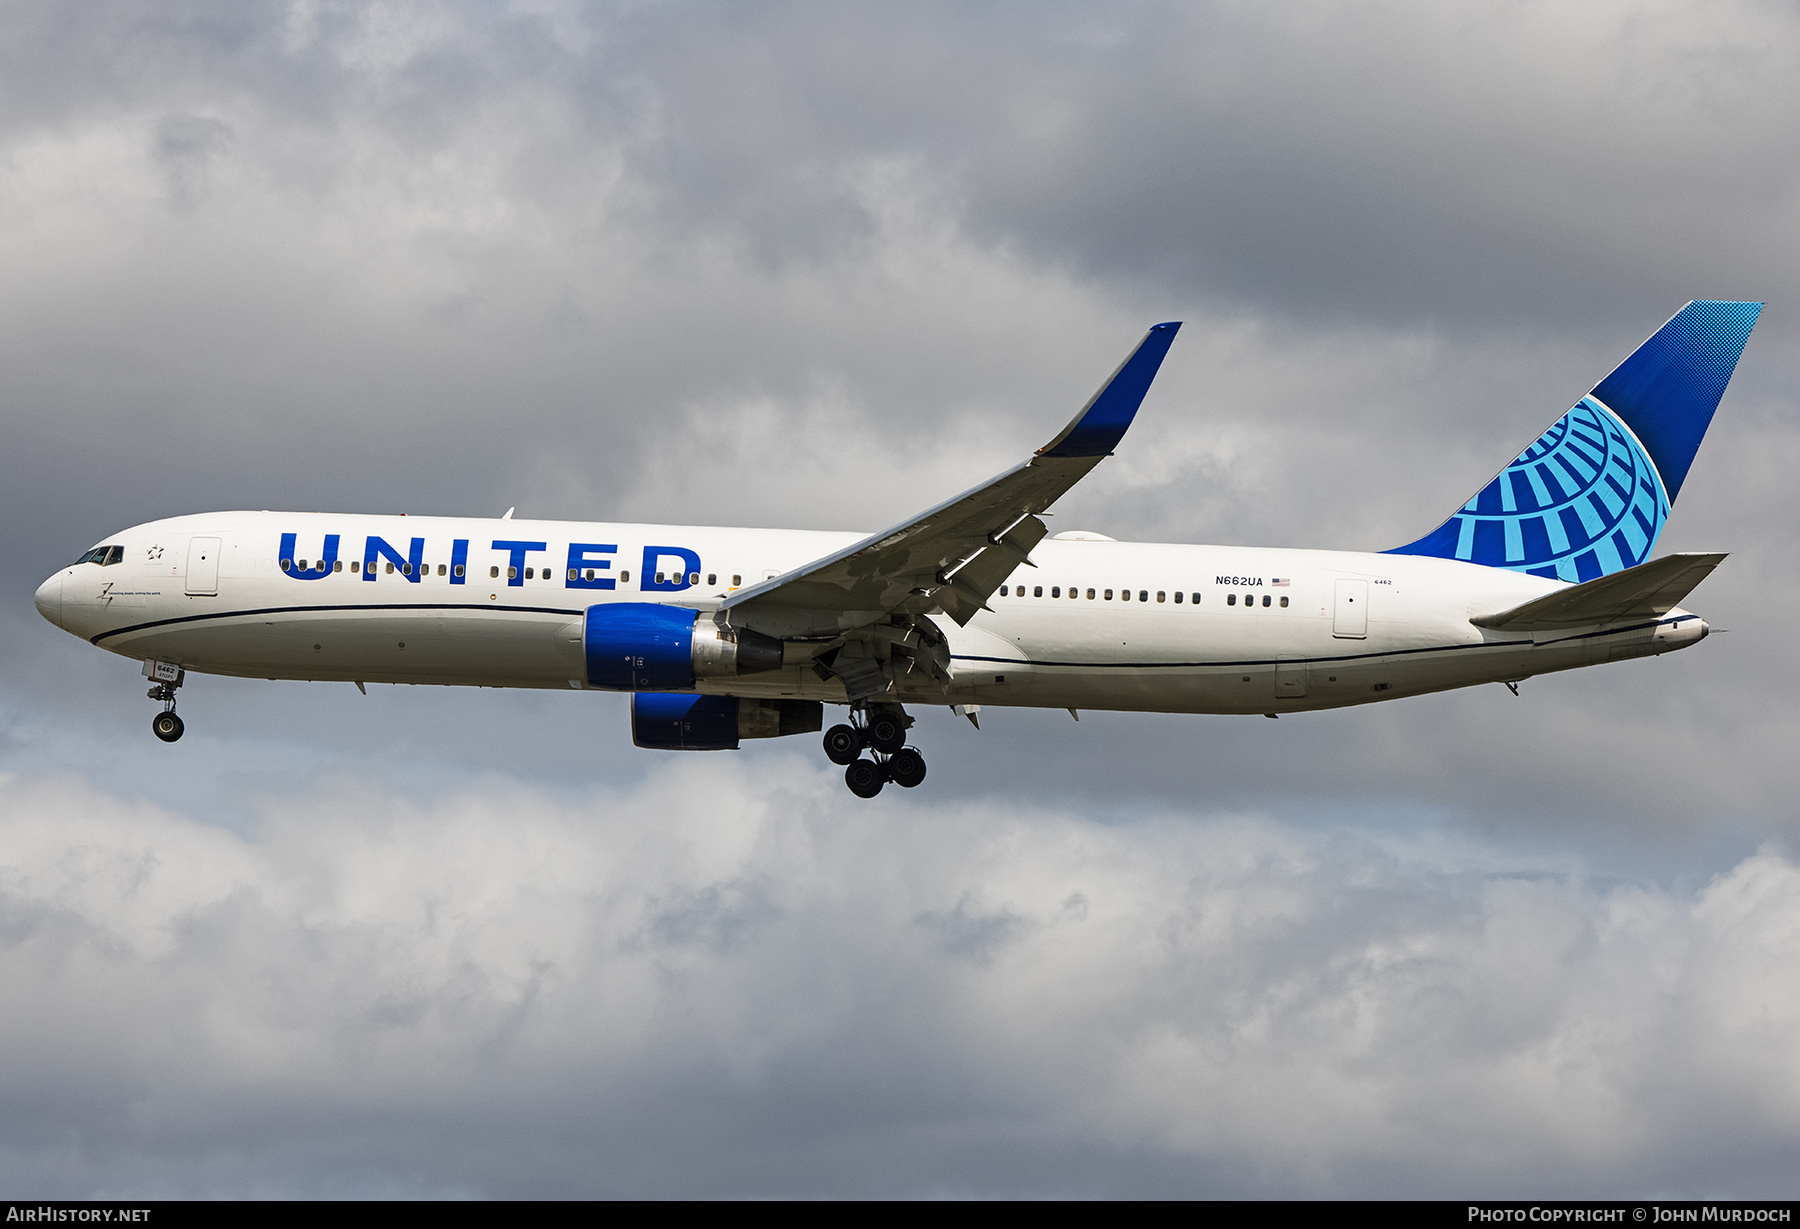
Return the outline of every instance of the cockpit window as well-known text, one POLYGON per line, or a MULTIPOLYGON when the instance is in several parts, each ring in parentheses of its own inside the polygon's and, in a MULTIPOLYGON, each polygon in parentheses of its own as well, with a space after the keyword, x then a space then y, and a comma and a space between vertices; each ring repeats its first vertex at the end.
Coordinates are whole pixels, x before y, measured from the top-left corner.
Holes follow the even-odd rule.
POLYGON ((74 562, 78 565, 90 562, 105 566, 122 563, 124 555, 123 545, 107 545, 94 548, 87 552, 74 562))

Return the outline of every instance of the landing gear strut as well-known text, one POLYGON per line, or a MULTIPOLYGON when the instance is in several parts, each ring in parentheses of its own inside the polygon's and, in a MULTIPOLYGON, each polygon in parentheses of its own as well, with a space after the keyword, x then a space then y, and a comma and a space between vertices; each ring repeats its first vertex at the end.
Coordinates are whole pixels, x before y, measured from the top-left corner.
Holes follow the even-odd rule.
POLYGON ((914 788, 924 780, 926 773, 925 761, 918 749, 905 745, 906 732, 912 721, 898 705, 869 706, 860 703, 853 706, 850 724, 837 724, 825 733, 823 743, 827 756, 833 763, 846 766, 845 781, 850 790, 860 798, 875 798, 886 782, 892 781, 904 788, 914 788), (865 758, 860 754, 865 748, 873 752, 873 758, 865 758))
POLYGON ((163 704, 163 710, 153 717, 152 730, 157 738, 167 743, 172 743, 180 739, 184 731, 184 724, 176 713, 176 692, 184 680, 186 672, 175 664, 149 660, 144 663, 144 675, 153 681, 146 697, 163 704))

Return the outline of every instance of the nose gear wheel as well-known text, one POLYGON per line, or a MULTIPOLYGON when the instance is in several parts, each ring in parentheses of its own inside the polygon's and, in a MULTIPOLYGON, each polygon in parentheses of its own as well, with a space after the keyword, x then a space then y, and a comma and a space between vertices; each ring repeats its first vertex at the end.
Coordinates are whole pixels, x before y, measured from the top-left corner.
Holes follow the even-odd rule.
POLYGON ((184 731, 184 724, 177 714, 171 709, 155 715, 152 722, 152 729, 156 737, 165 742, 172 743, 180 739, 184 731))

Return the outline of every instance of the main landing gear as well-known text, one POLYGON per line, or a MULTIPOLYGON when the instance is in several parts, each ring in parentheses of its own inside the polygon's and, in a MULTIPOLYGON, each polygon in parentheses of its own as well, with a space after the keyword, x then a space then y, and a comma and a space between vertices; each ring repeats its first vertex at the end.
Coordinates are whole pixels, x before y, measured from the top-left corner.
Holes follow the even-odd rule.
POLYGON ((891 781, 905 788, 917 787, 926 776, 926 763, 917 748, 905 746, 906 732, 912 721, 898 705, 867 706, 859 704, 853 707, 850 724, 835 725, 824 734, 823 743, 827 756, 834 763, 846 766, 845 781, 850 790, 860 798, 874 798, 886 782, 891 781), (864 758, 861 753, 865 748, 873 752, 873 758, 864 758))
POLYGON ((176 713, 176 692, 184 680, 186 672, 175 664, 149 660, 144 663, 144 675, 153 681, 147 693, 148 698, 163 703, 163 710, 153 717, 152 730, 156 737, 168 744, 181 739, 185 725, 176 713))

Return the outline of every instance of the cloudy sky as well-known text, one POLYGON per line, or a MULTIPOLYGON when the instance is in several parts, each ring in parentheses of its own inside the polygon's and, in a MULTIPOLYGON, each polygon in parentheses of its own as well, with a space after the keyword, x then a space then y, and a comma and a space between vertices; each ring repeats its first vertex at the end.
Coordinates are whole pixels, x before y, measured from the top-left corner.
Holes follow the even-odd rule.
POLYGON ((0 1190, 9 1195, 1795 1195, 1800 1162, 1800 675, 1785 614, 1799 607, 1800 13, 1772 3, 930 4, 10 2, 0 8, 0 1190), (1722 632, 1687 653, 1359 711, 1251 719, 987 711, 979 733, 946 711, 920 715, 930 781, 859 804, 810 738, 692 757, 633 750, 622 698, 190 679, 179 746, 154 741, 138 669, 39 620, 30 599, 40 578, 119 527, 179 512, 256 507, 875 529, 984 478, 1049 438, 1153 321, 1188 322, 1124 449, 1059 506, 1056 526, 1157 540, 1383 549, 1428 530, 1690 297, 1768 301, 1662 545, 1733 552, 1690 602, 1722 632))

